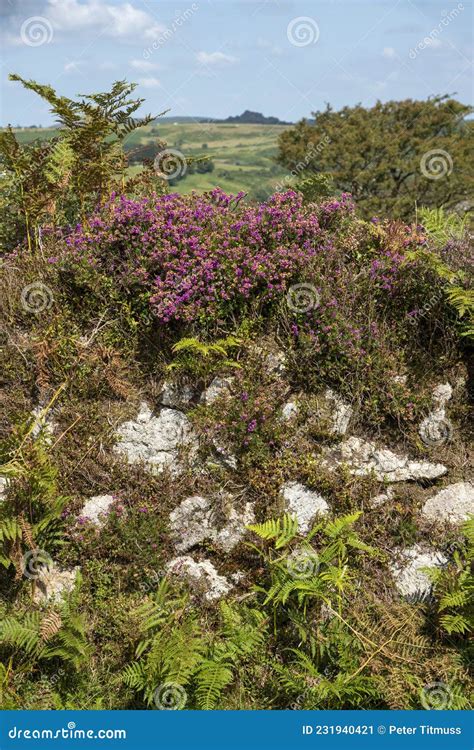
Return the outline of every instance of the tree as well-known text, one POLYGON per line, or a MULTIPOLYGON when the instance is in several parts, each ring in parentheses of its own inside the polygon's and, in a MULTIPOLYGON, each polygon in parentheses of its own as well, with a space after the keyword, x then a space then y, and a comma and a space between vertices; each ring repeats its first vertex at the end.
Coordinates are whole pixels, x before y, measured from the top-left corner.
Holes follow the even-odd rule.
POLYGON ((368 109, 361 106, 346 107, 336 112, 328 105, 326 110, 314 113, 314 121, 303 120, 280 135, 278 162, 292 171, 293 176, 306 181, 306 188, 314 181, 313 197, 317 196, 322 176, 330 179, 334 192, 351 192, 362 213, 367 218, 380 214, 410 220, 414 218, 416 205, 449 208, 468 197, 473 185, 473 169, 469 159, 474 133, 473 123, 465 119, 474 109, 444 95, 421 102, 412 100, 381 102, 368 109))

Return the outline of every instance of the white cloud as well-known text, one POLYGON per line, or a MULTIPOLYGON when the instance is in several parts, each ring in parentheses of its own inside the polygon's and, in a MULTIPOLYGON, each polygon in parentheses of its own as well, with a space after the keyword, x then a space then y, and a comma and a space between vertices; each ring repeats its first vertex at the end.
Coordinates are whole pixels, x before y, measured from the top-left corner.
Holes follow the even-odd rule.
POLYGON ((232 64, 238 62, 238 58, 223 53, 218 51, 210 53, 203 51, 197 52, 196 58, 198 62, 204 65, 211 66, 216 66, 228 64, 232 64))
POLYGON ((159 66, 155 63, 150 62, 142 59, 133 59, 128 62, 132 68, 143 72, 147 72, 157 70, 159 66))
POLYGON ((138 79, 138 84, 146 88, 159 88, 161 85, 160 80, 154 77, 144 77, 146 78, 142 78, 138 79))
POLYGON ((382 53, 383 57, 388 59, 392 59, 396 57, 396 53, 393 47, 385 47, 382 53))
MULTIPOLYGON (((37 9, 37 14, 51 24, 54 35, 85 32, 111 37, 117 39, 153 39, 159 36, 165 29, 150 13, 134 6, 131 2, 121 2, 115 5, 108 3, 104 0, 85 0, 81 2, 77 0, 46 0, 45 4, 37 9)), ((7 42, 15 44, 21 42, 18 33, 19 26, 24 19, 21 6, 9 18, 10 29, 6 29, 4 36, 7 42)))

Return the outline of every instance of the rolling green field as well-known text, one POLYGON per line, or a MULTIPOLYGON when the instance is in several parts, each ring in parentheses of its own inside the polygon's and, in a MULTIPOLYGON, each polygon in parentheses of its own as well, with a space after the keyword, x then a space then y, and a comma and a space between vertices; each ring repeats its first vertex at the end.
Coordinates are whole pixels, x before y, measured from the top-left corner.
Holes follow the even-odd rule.
MULTIPOLYGON (((227 124, 198 122, 175 122, 167 120, 162 123, 159 121, 130 135, 125 144, 126 150, 130 151, 155 139, 165 141, 170 148, 178 149, 187 157, 209 156, 215 166, 214 171, 203 174, 186 174, 185 178, 173 186, 173 190, 185 194, 194 191, 205 191, 218 186, 227 192, 234 193, 244 189, 252 199, 265 200, 274 190, 276 185, 287 175, 287 171, 275 163, 278 136, 289 126, 279 125, 227 124)), ((45 129, 25 129, 15 131, 20 142, 30 142, 36 139, 47 139, 53 137, 55 130, 51 128, 45 129)), ((129 168, 132 174, 141 169, 138 164, 129 168)))

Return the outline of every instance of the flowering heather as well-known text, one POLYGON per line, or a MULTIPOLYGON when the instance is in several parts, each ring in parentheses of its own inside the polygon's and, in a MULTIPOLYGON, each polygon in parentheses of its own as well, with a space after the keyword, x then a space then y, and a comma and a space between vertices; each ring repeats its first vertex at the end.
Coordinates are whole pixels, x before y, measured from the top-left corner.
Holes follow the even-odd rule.
MULTIPOLYGON (((120 286, 131 292, 144 292, 157 319, 162 323, 208 319, 225 319, 257 297, 259 304, 268 303, 284 293, 290 283, 306 271, 309 260, 326 249, 326 234, 315 212, 303 207, 301 196, 293 191, 274 195, 266 204, 247 206, 240 202, 243 195, 232 196, 217 189, 203 196, 182 196, 175 194, 132 200, 123 196, 113 196, 110 202, 84 226, 79 225, 67 240, 73 258, 115 278, 120 286)), ((333 225, 335 213, 343 215, 353 209, 349 199, 344 197, 323 207, 319 215, 323 224, 329 215, 333 225)))

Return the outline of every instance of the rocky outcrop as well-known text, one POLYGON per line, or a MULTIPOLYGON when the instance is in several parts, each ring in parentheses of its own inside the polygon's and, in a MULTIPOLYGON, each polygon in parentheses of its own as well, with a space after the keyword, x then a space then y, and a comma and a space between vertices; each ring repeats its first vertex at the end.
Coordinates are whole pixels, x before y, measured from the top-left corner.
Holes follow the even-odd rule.
POLYGON ((236 509, 231 498, 219 503, 219 509, 208 499, 197 495, 185 499, 170 515, 170 524, 175 547, 178 552, 184 552, 201 543, 209 541, 225 552, 230 552, 241 540, 245 533, 247 525, 254 522, 253 504, 247 502, 242 508, 236 509))
POLYGON ((297 482, 289 482, 281 488, 281 494, 287 511, 296 516, 300 533, 305 534, 309 532, 312 520, 318 515, 326 515, 329 510, 329 506, 323 497, 318 493, 297 482))
POLYGON ((7 479, 3 477, 0 477, 0 502, 4 501, 6 496, 7 486, 7 479))
POLYGON ((136 419, 128 421, 121 425, 117 432, 120 442, 115 446, 115 451, 126 456, 130 464, 144 462, 152 472, 160 473, 166 468, 170 469, 173 474, 178 474, 182 468, 180 459, 183 448, 192 454, 197 450, 197 440, 189 420, 183 413, 177 410, 165 407, 155 416, 146 403, 142 403, 136 419))
POLYGON ((448 486, 427 500, 422 509, 421 514, 427 519, 433 521, 447 521, 454 524, 461 523, 474 515, 474 485, 469 482, 460 482, 448 486))
POLYGON ((398 455, 386 448, 379 448, 372 442, 364 440, 353 435, 335 447, 328 448, 324 451, 322 464, 325 468, 334 469, 343 464, 347 465, 351 474, 355 476, 364 476, 372 473, 380 481, 395 482, 426 479, 431 480, 443 475, 447 470, 445 466, 425 461, 417 461, 409 459, 406 455, 398 455))

